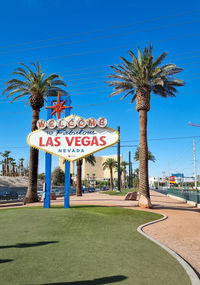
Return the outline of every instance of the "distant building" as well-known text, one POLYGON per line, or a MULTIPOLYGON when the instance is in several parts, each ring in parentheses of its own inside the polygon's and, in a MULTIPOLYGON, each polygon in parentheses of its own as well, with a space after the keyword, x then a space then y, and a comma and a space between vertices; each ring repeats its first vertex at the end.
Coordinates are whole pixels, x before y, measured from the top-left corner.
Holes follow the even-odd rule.
MULTIPOLYGON (((117 162, 117 155, 108 155, 104 156, 95 156, 96 162, 94 166, 85 161, 85 159, 83 159, 82 170, 82 180, 88 180, 92 181, 97 180, 109 180, 110 178, 110 173, 109 169, 107 169, 103 170, 103 166, 102 164, 107 160, 105 159, 111 158, 115 159, 117 162)), ((70 165, 70 174, 72 175, 72 179, 75 180, 76 174, 75 175, 76 171, 75 162, 71 162, 70 165)), ((62 170, 65 171, 65 166, 63 162, 63 159, 59 159, 59 165, 62 170)), ((113 169, 113 177, 114 179, 117 178, 118 174, 117 175, 117 170, 113 169)), ((123 156, 121 154, 120 158, 120 162, 124 161, 123 160, 123 156)))
POLYGON ((180 178, 184 178, 184 174, 182 173, 174 173, 176 174, 172 174, 170 175, 176 177, 180 178))
POLYGON ((183 182, 186 183, 194 183, 195 181, 194 177, 184 177, 184 178, 183 182))
POLYGON ((166 184, 166 180, 164 178, 158 177, 149 177, 149 186, 151 187, 155 187, 156 184, 158 186, 160 184, 165 185, 166 184))
MULTIPOLYGON (((175 173, 177 174, 172 174, 170 177, 170 185, 176 184, 183 185, 183 183, 188 184, 186 183, 190 184, 195 182, 194 179, 194 177, 184 177, 184 174, 180 173, 175 173)), ((160 185, 164 186, 168 186, 168 177, 164 178, 158 177, 150 177, 149 179, 149 183, 150 187, 152 187, 160 185)), ((198 179, 197 180, 198 182, 198 179)))

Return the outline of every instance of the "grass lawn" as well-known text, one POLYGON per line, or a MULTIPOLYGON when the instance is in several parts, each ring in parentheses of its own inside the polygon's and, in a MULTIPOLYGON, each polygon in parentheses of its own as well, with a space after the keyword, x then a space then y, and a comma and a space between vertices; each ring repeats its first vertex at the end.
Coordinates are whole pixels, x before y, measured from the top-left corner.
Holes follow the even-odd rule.
POLYGON ((43 209, 38 207, 30 208, 12 209, 0 210, 0 284, 5 285, 51 285, 55 284, 60 285, 84 285, 123 284, 138 285, 142 284, 149 285, 184 285, 191 284, 185 272, 176 260, 162 249, 138 233, 135 229, 141 224, 160 218, 158 214, 111 207, 81 206, 68 209, 57 207, 49 209, 43 209))
POLYGON ((102 194, 114 195, 123 196, 127 194, 129 192, 136 192, 139 190, 135 189, 121 189, 121 192, 114 190, 111 191, 111 190, 99 192, 102 194))

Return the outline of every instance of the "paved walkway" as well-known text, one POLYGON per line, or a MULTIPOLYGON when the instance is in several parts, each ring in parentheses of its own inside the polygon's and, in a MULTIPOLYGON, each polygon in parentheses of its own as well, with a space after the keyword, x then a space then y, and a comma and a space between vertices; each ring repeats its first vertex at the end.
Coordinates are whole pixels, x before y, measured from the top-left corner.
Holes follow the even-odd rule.
MULTIPOLYGON (((168 197, 160 193, 151 190, 151 198, 153 206, 151 210, 146 209, 145 211, 150 211, 163 214, 168 216, 168 219, 144 228, 146 233, 167 246, 172 249, 190 263, 196 271, 200 274, 200 210, 187 204, 168 197)), ((136 201, 125 201, 123 196, 114 196, 97 193, 85 193, 82 197, 70 196, 70 205, 102 205, 123 207, 132 209, 141 210, 138 206, 136 201)), ((59 198, 55 201, 52 201, 52 204, 63 204, 63 198, 59 198)), ((21 203, 16 203, 15 207, 23 207, 21 203)), ((7 205, 0 205, 0 209, 9 207, 7 205)), ((15 205, 8 205, 12 207, 15 205)), ((38 203, 39 206, 42 203, 38 203)))

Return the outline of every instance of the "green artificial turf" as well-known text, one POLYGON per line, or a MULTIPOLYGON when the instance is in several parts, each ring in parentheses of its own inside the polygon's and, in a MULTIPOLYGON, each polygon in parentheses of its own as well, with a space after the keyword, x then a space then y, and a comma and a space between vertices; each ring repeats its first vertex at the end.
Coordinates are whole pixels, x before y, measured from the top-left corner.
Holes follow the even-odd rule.
POLYGON ((139 225, 161 217, 160 215, 142 211, 137 211, 112 207, 93 207, 81 206, 68 209, 58 207, 47 209, 43 209, 38 207, 32 208, 10 209, 0 211, 0 284, 5 285, 51 285, 55 284, 60 285, 78 285, 123 284, 138 285, 142 284, 149 285, 184 285, 191 284, 185 272, 176 260, 162 249, 138 233, 136 229, 139 225))
POLYGON ((126 195, 128 192, 136 192, 139 190, 137 189, 121 189, 121 191, 114 190, 110 191, 112 190, 105 191, 101 191, 101 194, 115 195, 122 196, 126 195))

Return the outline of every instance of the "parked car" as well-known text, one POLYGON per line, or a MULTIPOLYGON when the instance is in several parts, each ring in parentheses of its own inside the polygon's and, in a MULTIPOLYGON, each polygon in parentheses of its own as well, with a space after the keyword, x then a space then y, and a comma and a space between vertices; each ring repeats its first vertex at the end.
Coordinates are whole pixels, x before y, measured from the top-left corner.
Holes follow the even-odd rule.
POLYGON ((95 192, 95 188, 93 187, 88 187, 87 190, 89 192, 95 192))
POLYGON ((11 200, 18 199, 18 193, 14 191, 8 190, 6 191, 4 191, 0 193, 0 200, 11 200))
POLYGON ((104 187, 106 186, 102 187, 101 186, 100 191, 105 191, 109 190, 109 187, 104 187))

